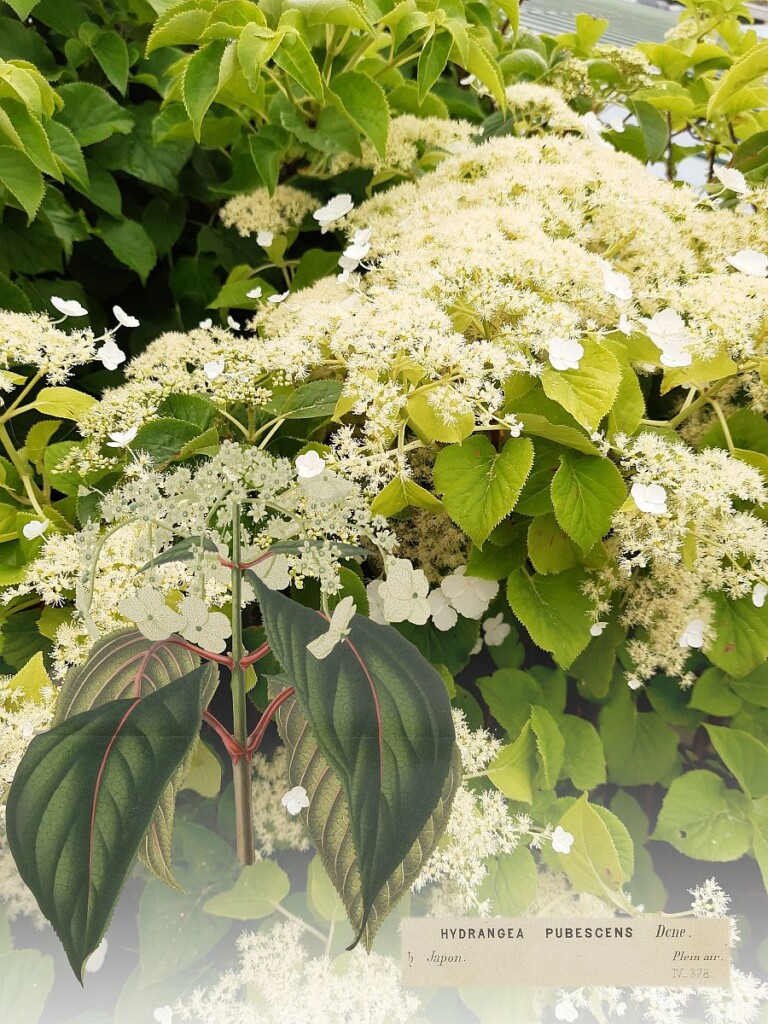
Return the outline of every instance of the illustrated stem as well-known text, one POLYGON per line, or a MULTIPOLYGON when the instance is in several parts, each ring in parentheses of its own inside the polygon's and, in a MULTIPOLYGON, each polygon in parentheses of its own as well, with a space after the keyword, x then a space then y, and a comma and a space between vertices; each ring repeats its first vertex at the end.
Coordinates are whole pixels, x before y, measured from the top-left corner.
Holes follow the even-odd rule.
POLYGON ((295 693, 294 687, 289 687, 284 690, 276 697, 272 701, 267 707, 261 717, 257 726, 248 738, 247 747, 247 752, 249 759, 258 748, 260 744, 270 720, 281 705, 295 693))
MULTIPOLYGON (((231 687, 232 691, 234 737, 241 748, 246 749, 248 744, 247 711, 247 701, 244 670, 240 663, 244 655, 242 620, 242 592, 240 522, 240 504, 233 501, 232 510, 233 562, 231 574, 232 586, 232 656, 233 662, 231 687)), ((255 857, 253 835, 252 806, 252 775, 250 762, 247 757, 242 757, 233 765, 237 850, 238 857, 241 863, 246 865, 254 863, 255 857)))

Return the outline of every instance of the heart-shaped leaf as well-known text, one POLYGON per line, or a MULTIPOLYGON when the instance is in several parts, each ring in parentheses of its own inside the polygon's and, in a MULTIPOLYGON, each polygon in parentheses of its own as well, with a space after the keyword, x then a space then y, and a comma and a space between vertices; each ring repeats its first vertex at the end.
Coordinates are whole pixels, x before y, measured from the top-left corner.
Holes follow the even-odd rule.
POLYGON ((62 942, 73 971, 82 980, 85 963, 105 933, 126 878, 167 784, 195 743, 201 724, 206 668, 200 668, 148 695, 111 702, 73 717, 33 739, 19 765, 8 796, 6 820, 9 845, 21 875, 62 942))
POLYGON ((359 867, 362 910, 356 941, 361 937, 379 892, 403 861, 439 803, 449 770, 455 736, 449 698, 443 679, 409 642, 392 628, 356 614, 351 620, 348 637, 320 661, 306 647, 329 628, 324 617, 255 581, 268 642, 294 688, 302 712, 324 758, 337 776, 349 808, 350 829, 359 867))

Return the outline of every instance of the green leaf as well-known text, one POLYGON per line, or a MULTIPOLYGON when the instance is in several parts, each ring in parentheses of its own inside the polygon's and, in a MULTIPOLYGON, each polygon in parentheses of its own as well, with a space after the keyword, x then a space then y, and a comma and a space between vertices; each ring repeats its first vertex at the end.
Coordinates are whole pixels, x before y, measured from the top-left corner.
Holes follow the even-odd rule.
POLYGON ((550 652, 562 667, 567 668, 588 644, 591 638, 590 600, 579 589, 584 576, 581 570, 574 568, 555 575, 532 575, 520 568, 510 575, 507 586, 507 596, 513 612, 525 627, 536 645, 550 652))
POLYGON ((60 170, 53 154, 46 130, 38 119, 34 117, 23 103, 6 98, 0 107, 0 127, 21 151, 25 153, 40 171, 60 181, 62 180, 60 170))
POLYGON ((283 32, 276 33, 255 23, 251 23, 244 28, 238 39, 237 56, 243 74, 250 88, 255 92, 258 87, 261 76, 261 68, 271 59, 283 40, 283 32))
POLYGON ((705 652, 713 663, 731 676, 742 677, 763 663, 768 657, 768 607, 756 608, 749 596, 738 600, 731 600, 720 592, 709 595, 715 609, 712 625, 713 640, 705 652))
POLYGON ((599 720, 600 730, 606 757, 609 781, 621 785, 639 785, 656 783, 668 773, 678 759, 677 746, 679 737, 676 731, 668 725, 654 712, 640 712, 628 691, 625 687, 607 704, 601 708, 599 720))
POLYGON ((332 417, 342 390, 342 383, 338 381, 326 380, 316 380, 290 389, 286 397, 273 403, 276 415, 289 419, 307 419, 332 417))
POLYGON ((318 660, 306 646, 328 630, 324 617, 254 580, 268 643, 295 689, 302 713, 324 757, 338 776, 349 806, 352 837, 360 869, 362 912, 355 941, 360 939, 380 890, 403 861, 438 804, 448 774, 455 738, 448 694, 442 678, 397 631, 355 614, 345 642, 337 644, 326 658, 318 660))
POLYGON ((194 137, 199 143, 202 121, 214 100, 220 88, 222 61, 227 44, 225 40, 215 40, 203 46, 193 54, 186 66, 182 84, 183 102, 192 122, 194 137))
POLYGON ((98 234, 116 258, 136 273, 144 284, 157 261, 157 252, 151 238, 144 227, 136 221, 127 219, 117 221, 101 218, 98 225, 98 234))
POLYGON ((768 795, 768 746, 750 734, 741 730, 704 723, 705 727, 718 754, 746 794, 757 799, 768 795))
POLYGON ((561 827, 573 835, 574 839, 569 854, 557 854, 560 865, 577 891, 592 893, 609 900, 613 893, 619 892, 624 882, 628 880, 609 826, 597 809, 588 802, 585 792, 565 813, 560 820, 561 827))
POLYGON ((469 50, 466 61, 466 69, 478 79, 481 83, 487 87, 498 105, 502 110, 506 109, 506 99, 503 78, 497 63, 488 51, 478 42, 473 38, 469 39, 469 50))
POLYGON ((536 743, 530 722, 528 720, 514 742, 503 747, 486 769, 486 774, 493 784, 508 798, 530 804, 533 800, 532 784, 537 771, 536 743))
POLYGON ((26 663, 22 669, 8 681, 7 685, 13 695, 30 702, 39 702, 42 698, 42 690, 46 688, 53 689, 53 684, 46 669, 42 653, 38 652, 26 663))
POLYGON ((580 554, 576 545, 559 526, 553 513, 536 517, 530 522, 527 535, 527 555, 536 571, 543 575, 557 573, 579 565, 580 554))
POLYGON ((146 49, 147 56, 161 47, 189 44, 198 44, 209 19, 214 4, 195 4, 174 4, 172 8, 157 20, 149 36, 146 49))
POLYGON ((40 390, 32 404, 37 411, 45 415, 78 421, 96 404, 96 399, 80 391, 66 387, 47 387, 40 390))
POLYGON ((418 103, 423 104, 430 90, 442 73, 447 63, 449 54, 453 44, 453 39, 450 32, 439 30, 432 34, 419 55, 417 66, 418 103))
POLYGON ((55 157, 65 177, 72 180, 76 186, 82 189, 89 189, 89 174, 81 148, 73 133, 66 126, 55 121, 49 121, 47 125, 47 135, 55 157))
POLYGON ((434 396, 437 389, 433 389, 430 393, 424 392, 416 392, 407 398, 407 408, 410 424, 421 440, 430 445, 435 441, 447 443, 460 442, 469 437, 473 432, 475 425, 474 415, 470 412, 460 414, 449 424, 438 414, 434 405, 430 403, 430 396, 434 396))
POLYGON ((608 349, 585 336, 581 341, 584 353, 576 370, 559 371, 548 365, 542 376, 542 384, 545 394, 564 408, 582 425, 591 431, 596 430, 601 420, 611 409, 617 396, 622 376, 619 362, 608 349))
POLYGON ((494 719, 513 737, 517 737, 528 720, 530 713, 530 704, 543 703, 540 684, 530 673, 511 668, 502 668, 489 676, 478 679, 476 684, 494 719))
POLYGON ((171 461, 186 445, 202 432, 196 424, 168 417, 152 419, 140 428, 130 447, 137 451, 146 451, 157 465, 164 465, 171 461))
POLYGON ((20 20, 25 21, 37 5, 39 4, 40 0, 4 0, 7 4, 16 14, 20 20))
POLYGON ((42 1016, 46 1001, 53 985, 54 977, 54 962, 50 956, 45 956, 36 949, 9 950, 0 957, 0 1019, 13 1024, 37 1024, 42 1016))
POLYGON ((27 296, 20 286, 14 283, 4 274, 0 271, 0 308, 8 311, 29 313, 32 312, 32 306, 27 296))
POLYGON ((538 875, 535 861, 530 851, 525 845, 521 844, 510 853, 496 856, 489 859, 487 863, 488 873, 482 884, 478 893, 478 900, 490 899, 493 913, 505 916, 518 916, 523 914, 536 896, 538 884, 538 875))
POLYGON ((571 714, 559 715, 556 720, 565 742, 562 776, 570 779, 574 786, 580 790, 591 790, 606 782, 606 763, 602 741, 597 731, 591 722, 571 714))
POLYGON ((197 738, 201 723, 204 669, 198 670, 145 697, 116 701, 69 719, 50 731, 33 738, 17 770, 7 801, 7 829, 9 845, 22 877, 61 940, 74 973, 81 980, 88 955, 100 944, 124 883, 164 789, 197 738))
POLYGON ((308 287, 333 273, 338 272, 338 253, 316 248, 308 250, 302 254, 291 284, 292 291, 298 291, 308 287))
POLYGON ((419 627, 407 622, 397 623, 397 630, 410 641, 432 665, 443 665, 455 676, 469 663, 470 654, 478 638, 480 626, 478 621, 465 618, 461 615, 450 631, 439 631, 431 622, 419 627))
POLYGON ((756 80, 768 74, 768 41, 757 43, 737 59, 726 73, 720 78, 714 91, 709 99, 707 107, 707 118, 711 118, 727 109, 729 101, 733 99, 739 91, 756 80))
POLYGON ((287 31, 273 56, 274 63, 283 69, 305 92, 319 103, 323 103, 324 97, 324 85, 319 70, 310 50, 300 35, 295 31, 287 31))
POLYGON ((518 421, 522 423, 525 434, 538 436, 576 450, 588 455, 599 456, 599 449, 577 427, 549 422, 544 416, 533 413, 523 412, 515 414, 518 421))
POLYGON ((65 104, 57 114, 57 120, 70 129, 80 146, 85 147, 105 140, 115 133, 126 134, 132 131, 134 118, 104 90, 97 86, 84 82, 77 82, 59 86, 58 92, 65 104))
POLYGON ((749 818, 750 799, 737 789, 728 789, 721 778, 708 770, 694 770, 681 775, 673 780, 665 797, 651 839, 669 842, 679 852, 702 861, 726 862, 739 859, 749 849, 752 838, 752 830, 749 818))
POLYGON ((371 509, 374 514, 383 515, 389 517, 409 506, 420 507, 437 514, 443 510, 442 502, 434 495, 408 477, 396 476, 376 495, 371 505, 371 509))
POLYGON ((560 526, 586 553, 609 531, 614 513, 626 499, 626 487, 619 471, 609 459, 589 456, 581 457, 565 453, 560 457, 560 466, 552 481, 551 493, 555 516, 560 526))
POLYGON ((103 72, 112 85, 122 94, 126 93, 129 68, 129 56, 127 44, 119 33, 113 30, 105 30, 98 33, 89 44, 92 51, 103 72))
POLYGON ((528 438, 513 438, 507 441, 499 454, 484 433, 467 439, 462 444, 444 448, 438 455, 434 467, 434 478, 437 491, 443 494, 443 503, 449 515, 471 539, 476 546, 481 547, 493 529, 514 507, 533 464, 533 445, 528 438))
MULTIPOLYGON (((325 758, 296 698, 292 697, 281 706, 276 715, 279 731, 289 750, 289 786, 303 785, 307 791, 310 806, 300 812, 328 875, 339 894, 356 933, 362 932, 363 944, 368 951, 383 920, 416 879, 436 846, 447 825, 453 798, 461 779, 461 762, 457 745, 451 745, 449 768, 435 804, 413 842, 406 847, 398 863, 377 891, 370 908, 365 907, 363 868, 356 841, 354 820, 342 781, 325 758)), ((433 773, 425 767, 423 778, 428 786, 433 780, 433 773)), ((441 680, 443 690, 438 706, 445 700, 445 687, 441 680)), ((402 827, 398 818, 398 822, 395 833, 402 827)))
POLYGON ((390 118, 389 109, 384 91, 378 83, 360 72, 349 71, 335 76, 332 80, 331 87, 336 102, 349 120, 371 143, 381 159, 385 160, 390 118))
POLYGON ((647 102, 637 101, 632 106, 643 134, 646 157, 648 161, 653 162, 660 160, 666 151, 669 140, 669 127, 665 118, 656 108, 647 102))
POLYGON ((713 715, 729 717, 737 713, 742 708, 742 697, 730 687, 728 678, 722 671, 716 668, 709 668, 704 671, 695 682, 688 703, 688 708, 701 711, 713 715))
POLYGON ((552 714, 544 707, 533 705, 530 710, 530 724, 535 739, 538 758, 541 770, 541 779, 542 787, 546 789, 554 789, 562 768, 565 750, 565 741, 552 714))
POLYGON ((207 900, 203 907, 205 913, 237 920, 256 920, 271 915, 290 892, 290 881, 287 875, 274 860, 265 859, 251 865, 244 867, 233 887, 207 900))
POLYGON ((216 406, 207 399, 195 394, 179 394, 168 395, 160 404, 157 409, 157 415, 183 421, 197 426, 202 430, 207 430, 217 413, 216 406))
POLYGON ((29 157, 13 146, 1 145, 0 150, 0 183, 20 205, 27 215, 29 222, 33 220, 42 201, 45 189, 41 173, 29 157))

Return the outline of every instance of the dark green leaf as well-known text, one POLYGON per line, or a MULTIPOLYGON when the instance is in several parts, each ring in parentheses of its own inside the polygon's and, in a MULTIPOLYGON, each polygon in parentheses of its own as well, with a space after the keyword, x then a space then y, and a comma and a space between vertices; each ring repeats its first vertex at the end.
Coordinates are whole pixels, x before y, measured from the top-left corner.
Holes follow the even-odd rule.
POLYGON ((115 257, 136 273, 144 283, 157 261, 157 253, 153 242, 145 228, 136 221, 127 219, 116 221, 102 217, 98 224, 98 233, 115 257))
POLYGON ((58 93, 64 101, 64 106, 57 114, 57 120, 70 129, 80 145, 85 147, 105 140, 115 133, 127 134, 132 130, 134 122, 130 113, 124 109, 104 90, 94 85, 84 82, 76 82, 61 86, 58 93))
POLYGON ((200 429, 197 425, 173 418, 168 417, 153 419, 142 426, 131 445, 134 449, 148 452, 156 464, 161 465, 168 463, 179 453, 184 446, 201 433, 200 429))
POLYGON ((297 32, 287 32, 273 56, 274 62, 280 67, 308 94, 319 103, 323 103, 324 93, 324 86, 319 70, 307 45, 297 32))
POLYGON ((185 70, 182 88, 183 101, 192 123, 195 138, 199 141, 202 120, 215 98, 219 89, 222 59, 227 43, 223 40, 214 40, 199 49, 190 59, 185 70))
POLYGON ((114 30, 103 30, 96 35, 89 45, 95 57, 106 77, 121 94, 126 94, 129 66, 129 56, 126 41, 114 30))

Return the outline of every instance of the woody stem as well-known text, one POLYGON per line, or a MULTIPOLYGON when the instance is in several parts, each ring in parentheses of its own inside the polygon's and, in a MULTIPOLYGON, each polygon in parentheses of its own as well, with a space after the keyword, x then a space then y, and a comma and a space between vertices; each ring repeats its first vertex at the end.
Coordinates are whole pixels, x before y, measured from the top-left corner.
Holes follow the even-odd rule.
MULTIPOLYGON (((233 661, 231 685, 233 707, 234 739, 244 751, 248 743, 247 718, 247 701, 245 681, 245 671, 241 663, 244 656, 242 618, 242 573, 241 569, 240 506, 238 502, 232 503, 233 564, 231 568, 232 614, 232 657, 233 661)), ((252 864, 255 859, 253 835, 252 804, 252 777, 250 761, 248 757, 240 757, 233 765, 237 850, 239 861, 244 864, 252 864)))

